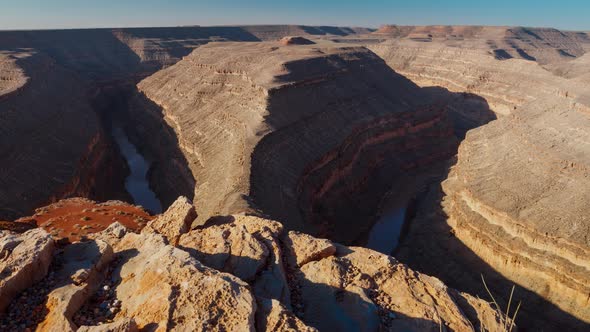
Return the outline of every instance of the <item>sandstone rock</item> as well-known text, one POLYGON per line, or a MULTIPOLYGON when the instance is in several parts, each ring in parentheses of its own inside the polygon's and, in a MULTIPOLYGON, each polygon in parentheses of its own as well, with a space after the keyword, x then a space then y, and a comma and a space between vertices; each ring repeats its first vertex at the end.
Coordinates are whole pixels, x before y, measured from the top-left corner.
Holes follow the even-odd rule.
POLYGON ((309 45, 314 44, 316 43, 308 39, 302 37, 292 36, 288 36, 283 38, 279 41, 282 45, 288 46, 289 45, 309 45))
POLYGON ((42 279, 47 273, 51 262, 54 249, 54 243, 50 235, 41 229, 34 229, 17 236, 4 231, 0 231, 0 238, 2 242, 2 249, 0 253, 3 257, 0 261, 0 312, 4 311, 11 301, 17 294, 31 286, 42 279))
MULTIPOLYGON (((515 283, 526 289, 521 292, 523 302, 530 305, 521 307, 522 326, 531 329, 583 329, 590 321, 590 313, 587 299, 590 270, 588 237, 590 226, 585 217, 590 208, 587 197, 589 160, 585 142, 590 141, 588 130, 589 90, 583 80, 584 70, 580 69, 587 61, 587 55, 580 56, 575 60, 561 63, 551 43, 558 42, 575 51, 582 43, 569 34, 553 35, 556 31, 532 30, 545 44, 524 49, 538 59, 533 61, 511 53, 515 59, 500 60, 486 50, 488 38, 482 39, 474 38, 456 47, 451 40, 436 40, 428 44, 404 39, 389 41, 369 47, 385 59, 393 69, 407 76, 421 86, 441 86, 453 91, 478 94, 485 99, 500 119, 468 132, 459 149, 456 165, 452 168, 442 186, 444 194, 423 205, 424 210, 412 223, 413 227, 398 255, 414 268, 440 277, 450 285, 486 297, 478 271, 491 275, 493 292, 506 303, 510 286, 515 283)), ((518 40, 527 29, 509 29, 507 39, 520 45, 527 40, 518 40)), ((463 112, 457 117, 470 117, 463 112)))
POLYGON ((289 293, 282 258, 282 250, 279 243, 279 238, 284 228, 279 223, 261 218, 236 215, 226 218, 220 218, 208 225, 195 229, 181 237, 179 246, 206 265, 219 270, 228 272, 242 279, 251 283, 257 296, 279 300, 289 308, 289 293))
MULTIPOLYGON (((204 331, 313 331, 327 329, 370 331, 406 329, 413 330, 437 330, 441 325, 453 330, 470 330, 471 322, 484 321, 487 330, 494 331, 502 324, 502 317, 485 302, 448 288, 437 279, 414 272, 390 257, 363 248, 350 248, 295 232, 285 233, 280 223, 252 216, 237 215, 210 219, 208 223, 180 236, 179 247, 169 245, 165 236, 154 232, 134 233, 115 223, 102 232, 94 234, 94 240, 67 245, 55 259, 63 264, 52 274, 56 282, 44 283, 51 288, 46 302, 47 314, 37 327, 38 331, 73 331, 81 324, 81 331, 193 330, 204 331), (203 264, 194 258, 199 256, 204 263, 230 273, 219 272, 203 264), (239 279, 237 275, 247 278, 249 284, 239 279)), ((4 232, 0 234, 1 247, 12 257, 29 236, 36 233, 48 235, 41 230, 33 230, 21 235, 4 232)), ((178 223, 170 223, 170 229, 158 228, 164 233, 178 232, 178 223)))
POLYGON ((56 276, 58 288, 54 289, 48 296, 46 307, 48 311, 44 321, 37 327, 37 331, 76 331, 77 327, 72 320, 75 313, 81 308, 84 303, 97 288, 104 277, 103 273, 106 266, 113 258, 113 251, 110 245, 100 240, 72 244, 66 247, 61 257, 64 262, 63 267, 57 271, 56 276))
POLYGON ((119 276, 119 283, 115 289, 117 299, 121 301, 121 309, 114 321, 126 317, 135 319, 139 329, 147 328, 157 331, 164 331, 168 329, 210 331, 254 331, 254 314, 256 310, 256 303, 246 284, 237 278, 205 267, 186 252, 167 245, 162 235, 150 233, 135 234, 129 233, 122 240, 120 247, 124 263, 114 273, 119 276))
MULTIPOLYGON (((437 279, 412 271, 392 258, 368 249, 339 247, 337 255, 308 263, 301 268, 300 278, 304 321, 308 324, 321 330, 328 329, 375 331, 381 327, 390 330, 402 330, 437 331, 443 325, 452 330, 465 331, 472 329, 472 323, 463 315, 463 308, 459 307, 444 284, 437 279), (414 319, 420 316, 427 319, 414 319)), ((501 331, 501 317, 496 313, 496 325, 487 326, 489 330, 501 331)), ((484 306, 487 315, 495 312, 488 306, 484 306)))
MULTIPOLYGON (((255 43, 211 43, 198 48, 178 63, 151 76, 137 85, 144 100, 130 110, 135 118, 151 124, 160 116, 166 124, 159 131, 164 137, 172 132, 180 147, 180 155, 154 167, 154 171, 165 178, 167 169, 177 169, 175 160, 183 158, 190 169, 186 171, 194 180, 194 195, 199 198, 199 217, 194 226, 201 225, 212 216, 260 212, 284 223, 289 228, 347 243, 358 241, 370 228, 372 222, 358 223, 359 219, 375 213, 381 199, 392 183, 406 180, 405 171, 413 172, 456 155, 456 143, 446 111, 434 102, 447 92, 422 89, 391 70, 377 55, 363 47, 342 47, 335 45, 284 47, 275 42, 255 43), (373 178, 376 168, 387 178, 373 178), (342 199, 342 192, 348 192, 348 199, 342 199), (152 107, 141 107, 148 102, 152 107)), ((151 131, 144 133, 150 153, 161 155, 158 136, 151 131)), ((161 184, 170 191, 177 186, 175 182, 161 184)))
POLYGON ((215 269, 231 273, 236 276, 245 281, 252 281, 256 276, 265 266, 269 253, 265 245, 255 238, 247 229, 245 225, 232 223, 218 226, 194 230, 187 234, 182 236, 179 243, 179 247, 189 252, 194 257, 206 265, 215 269))
POLYGON ((319 260, 334 255, 336 252, 336 246, 333 245, 332 242, 326 239, 318 239, 306 234, 298 232, 290 231, 285 239, 285 244, 292 252, 293 257, 296 259, 296 264, 300 267, 312 261, 319 260))
POLYGON ((101 325, 97 326, 81 326, 76 332, 137 332, 138 330, 137 325, 132 318, 123 318, 115 322, 101 325))
POLYGON ((233 263, 229 263, 235 247, 239 256, 252 262, 252 271, 261 265, 254 264, 255 258, 264 259, 262 270, 249 279, 259 304, 256 319, 258 329, 304 329, 305 325, 322 330, 341 330, 368 331, 404 329, 437 331, 442 325, 454 330, 469 330, 481 320, 489 331, 501 331, 502 316, 490 307, 488 303, 449 289, 440 280, 416 273, 388 256, 364 248, 349 248, 296 232, 283 233, 282 227, 276 222, 250 216, 233 216, 215 219, 181 237, 180 247, 202 260, 204 264, 236 275, 244 273, 233 263), (268 256, 244 254, 243 247, 258 248, 260 243, 268 248, 268 256), (298 313, 301 322, 295 319, 294 313, 298 313), (281 261, 290 262, 284 266, 281 261))
POLYGON ((189 231, 192 223, 197 216, 195 209, 191 202, 185 197, 179 197, 168 209, 167 211, 147 224, 143 231, 147 233, 158 233, 164 235, 172 245, 177 245, 181 235, 189 231))
POLYGON ((37 227, 34 223, 24 222, 16 222, 4 221, 0 221, 0 231, 4 230, 9 231, 20 233, 23 233, 29 230, 37 227))
POLYGON ((273 331, 292 331, 313 332, 318 330, 308 326, 287 309, 278 301, 261 298, 258 301, 258 308, 256 314, 256 325, 258 331, 265 331, 269 332, 273 331))

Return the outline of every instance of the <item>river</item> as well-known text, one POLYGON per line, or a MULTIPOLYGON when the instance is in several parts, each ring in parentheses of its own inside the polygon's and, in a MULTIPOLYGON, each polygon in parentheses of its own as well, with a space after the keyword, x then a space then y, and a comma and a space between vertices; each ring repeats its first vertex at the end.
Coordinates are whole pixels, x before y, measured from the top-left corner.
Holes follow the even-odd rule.
POLYGON ((152 213, 162 213, 162 208, 161 203, 154 192, 151 190, 147 176, 150 164, 138 151, 136 147, 130 142, 124 131, 120 126, 113 124, 112 134, 119 148, 129 167, 130 172, 129 176, 125 179, 125 187, 127 191, 132 197, 135 205, 140 205, 152 213))
POLYGON ((366 247, 380 252, 385 254, 390 255, 397 246, 400 238, 402 228, 404 224, 407 209, 404 205, 403 207, 394 208, 382 214, 382 215, 372 228, 370 232, 366 247))

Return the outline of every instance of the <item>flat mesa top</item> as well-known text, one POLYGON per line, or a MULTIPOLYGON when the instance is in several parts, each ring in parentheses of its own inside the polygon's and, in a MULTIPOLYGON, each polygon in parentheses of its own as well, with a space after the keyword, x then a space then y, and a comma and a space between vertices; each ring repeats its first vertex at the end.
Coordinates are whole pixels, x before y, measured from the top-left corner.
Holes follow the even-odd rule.
POLYGON ((188 56, 180 63, 214 67, 220 70, 241 73, 247 76, 256 84, 265 88, 269 89, 289 83, 289 66, 301 61, 310 63, 305 72, 320 71, 322 66, 338 67, 337 61, 343 65, 347 62, 368 59, 374 60, 378 57, 364 47, 358 46, 350 46, 325 40, 314 40, 314 44, 296 45, 285 45, 280 41, 258 42, 214 42, 199 47, 188 56), (322 61, 311 64, 310 59, 326 59, 327 57, 335 61, 322 61))

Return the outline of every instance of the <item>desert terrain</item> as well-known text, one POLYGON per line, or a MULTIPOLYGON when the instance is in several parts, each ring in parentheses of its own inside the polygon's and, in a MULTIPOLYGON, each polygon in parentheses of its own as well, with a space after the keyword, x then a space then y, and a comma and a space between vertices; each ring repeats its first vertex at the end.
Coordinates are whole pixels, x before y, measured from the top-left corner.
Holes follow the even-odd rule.
POLYGON ((526 331, 587 330, 590 326, 590 197, 590 88, 590 34, 546 28, 471 26, 383 26, 378 29, 322 26, 262 25, 250 26, 17 31, 0 32, 0 330, 79 331, 193 330, 256 331, 298 330, 387 331, 506 331, 512 328, 526 331), (511 320, 519 302, 517 319, 511 320))

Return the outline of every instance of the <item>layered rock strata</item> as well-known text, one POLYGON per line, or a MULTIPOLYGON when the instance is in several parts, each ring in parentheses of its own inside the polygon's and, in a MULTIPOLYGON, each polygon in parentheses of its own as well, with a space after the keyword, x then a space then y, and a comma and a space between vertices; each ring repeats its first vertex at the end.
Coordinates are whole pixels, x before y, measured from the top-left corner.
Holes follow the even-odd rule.
POLYGON ((0 150, 3 162, 0 168, 0 218, 13 219, 31 212, 36 207, 56 199, 73 195, 84 196, 93 196, 98 183, 104 186, 111 184, 108 164, 112 161, 112 152, 106 144, 99 120, 86 99, 84 84, 76 75, 60 66, 48 56, 34 52, 22 52, 10 56, 18 69, 10 70, 1 69, 4 74, 20 72, 19 85, 14 85, 10 90, 17 90, 0 96, 0 131, 3 138, 0 143, 0 150), (26 74, 26 80, 21 76, 26 74))
POLYGON ((290 227, 328 236, 349 243, 355 240, 357 231, 350 231, 352 227, 362 233, 369 228, 380 198, 389 188, 395 178, 448 158, 454 154, 456 143, 444 104, 435 107, 436 101, 447 101, 452 94, 443 89, 421 89, 389 69, 375 54, 362 47, 335 47, 308 45, 284 46, 277 42, 263 43, 214 43, 203 46, 175 65, 159 72, 140 83, 138 87, 145 96, 161 107, 162 117, 174 132, 196 183, 195 196, 199 203, 199 224, 214 215, 257 210, 287 223, 290 227), (343 196, 363 204, 347 204, 343 196))
MULTIPOLYGON (((296 232, 286 232, 280 223, 260 218, 235 215, 211 219, 207 224, 191 231, 173 226, 167 230, 155 220, 142 233, 134 233, 117 223, 84 241, 66 245, 52 256, 53 244, 48 234, 39 228, 20 235, 1 230, 2 243, 17 241, 18 245, 2 246, 12 261, 26 261, 25 257, 49 258, 43 266, 34 265, 36 270, 20 269, 21 279, 29 275, 29 289, 41 297, 23 301, 28 295, 20 289, 10 297, 1 297, 7 303, 14 297, 12 305, 0 312, 0 328, 12 330, 35 329, 39 331, 133 331, 145 329, 157 331, 180 330, 209 331, 308 331, 325 330, 362 331, 393 330, 438 331, 442 328, 457 331, 501 331, 506 323, 501 315, 486 302, 449 288, 437 279, 413 271, 393 258, 367 249, 347 247, 296 232), (25 244, 32 238, 45 239, 47 246, 25 244), (171 245, 169 236, 181 238, 178 247, 171 245), (52 268, 46 269, 53 258, 52 268), (39 284, 43 291, 36 290, 39 284)), ((156 219, 170 220, 172 225, 182 224, 194 215, 194 207, 184 199, 180 199, 165 213, 156 219)), ((3 274, 0 280, 0 292, 6 294, 8 278, 3 274)))
POLYGON ((570 60, 583 55, 590 47, 590 38, 586 32, 561 31, 553 28, 539 28, 492 26, 407 26, 385 25, 372 34, 383 38, 412 40, 423 43, 436 42, 441 42, 450 47, 456 47, 466 49, 478 49, 492 54, 499 60, 514 58, 537 62, 543 64, 556 63, 570 60))
MULTIPOLYGON (((531 291, 525 297, 533 305, 523 310, 532 312, 529 323, 535 326, 535 313, 541 310, 547 313, 548 323, 580 330, 590 321, 588 295, 590 264, 588 260, 590 225, 585 219, 587 209, 585 184, 588 161, 585 147, 590 140, 587 134, 590 93, 581 80, 566 73, 584 61, 585 55, 568 65, 554 66, 553 70, 565 77, 555 75, 534 62, 517 59, 499 60, 478 50, 453 47, 440 43, 420 43, 405 40, 388 42, 371 47, 393 67, 421 85, 436 85, 459 91, 475 93, 485 98, 496 113, 506 115, 487 125, 469 132, 459 148, 457 163, 442 186, 445 196, 441 206, 446 217, 435 217, 441 205, 434 203, 420 213, 419 226, 412 228, 400 253, 400 258, 417 268, 423 267, 450 282, 458 275, 457 268, 468 274, 475 270, 483 271, 481 262, 490 266, 499 274, 531 291), (456 238, 465 246, 456 254, 458 264, 432 265, 442 252, 459 248, 449 244, 456 238), (448 243, 418 253, 421 243, 434 242, 448 243), (449 228, 428 225, 428 220, 443 222, 449 228), (466 259, 470 250, 474 258, 466 259)), ((481 283, 480 278, 472 278, 471 283, 481 283)))

